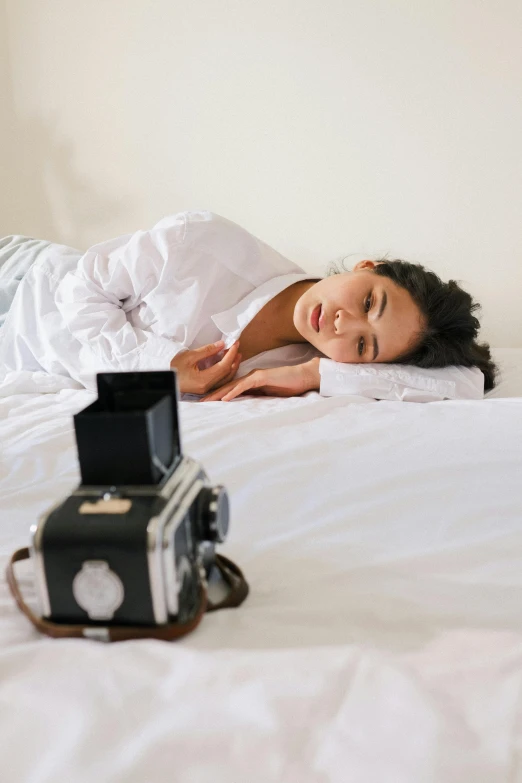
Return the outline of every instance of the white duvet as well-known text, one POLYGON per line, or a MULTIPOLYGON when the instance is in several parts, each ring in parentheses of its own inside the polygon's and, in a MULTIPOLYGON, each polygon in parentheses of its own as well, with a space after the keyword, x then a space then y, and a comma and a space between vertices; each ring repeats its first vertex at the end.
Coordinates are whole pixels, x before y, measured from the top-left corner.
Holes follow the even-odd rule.
MULTIPOLYGON (((187 454, 201 461, 213 481, 227 485, 232 501, 231 530, 224 550, 243 567, 252 589, 243 607, 208 615, 195 633, 177 644, 148 641, 103 645, 88 641, 53 641, 39 636, 18 612, 3 582, 0 598, 0 783, 179 783, 406 783, 495 783, 522 779, 522 398, 418 404, 379 402, 311 393, 299 399, 240 399, 231 403, 181 403, 183 445, 187 454)), ((47 394, 11 394, 0 401, 0 556, 2 568, 11 550, 27 544, 30 523, 57 498, 70 492, 78 480, 71 415, 94 399, 89 392, 67 389, 47 394)), ((20 570, 25 595, 33 597, 30 569, 20 570)))

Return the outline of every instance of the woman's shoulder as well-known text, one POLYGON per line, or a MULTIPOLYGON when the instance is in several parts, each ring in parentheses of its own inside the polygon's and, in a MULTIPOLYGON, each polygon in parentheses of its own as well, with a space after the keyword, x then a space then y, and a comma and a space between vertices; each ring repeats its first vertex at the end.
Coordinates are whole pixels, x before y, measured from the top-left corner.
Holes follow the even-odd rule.
POLYGON ((162 229, 169 228, 176 225, 183 226, 186 230, 190 227, 199 227, 203 229, 207 227, 221 225, 230 227, 233 226, 239 230, 244 230, 239 226, 231 222, 231 221, 216 213, 208 210, 186 210, 167 215, 162 218, 154 225, 153 229, 162 229))
POLYGON ((246 279, 252 285, 256 287, 275 277, 288 274, 303 274, 304 270, 246 229, 228 218, 208 210, 188 210, 164 218, 156 224, 155 229, 165 229, 170 233, 173 225, 183 227, 183 246, 191 257, 202 254, 207 265, 214 262, 238 276, 246 279))
POLYGON ((231 245, 245 244, 251 236, 248 231, 232 221, 214 212, 207 210, 188 210, 165 216, 153 226, 153 232, 165 232, 168 236, 170 245, 175 237, 175 244, 183 244, 193 247, 203 245, 211 252, 220 251, 231 245))

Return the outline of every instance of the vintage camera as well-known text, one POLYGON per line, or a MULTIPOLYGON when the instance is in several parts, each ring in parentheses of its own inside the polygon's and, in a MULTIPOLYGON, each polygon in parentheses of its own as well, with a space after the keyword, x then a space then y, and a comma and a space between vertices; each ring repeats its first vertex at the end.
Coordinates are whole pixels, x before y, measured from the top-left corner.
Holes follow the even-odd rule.
POLYGON ((215 543, 225 541, 229 522, 229 500, 224 486, 212 486, 200 463, 182 455, 178 416, 178 391, 175 371, 104 373, 97 375, 98 399, 74 417, 82 484, 68 497, 52 509, 32 527, 31 555, 34 564, 41 615, 56 623, 109 624, 144 626, 189 622, 199 610, 202 578, 210 579, 215 565, 215 543))

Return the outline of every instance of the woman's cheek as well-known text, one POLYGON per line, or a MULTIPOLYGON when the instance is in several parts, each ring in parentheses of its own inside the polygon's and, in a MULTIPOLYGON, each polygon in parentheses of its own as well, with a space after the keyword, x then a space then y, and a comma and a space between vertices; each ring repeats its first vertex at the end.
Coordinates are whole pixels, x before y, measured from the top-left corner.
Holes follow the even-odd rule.
POLYGON ((338 344, 331 346, 327 344, 319 349, 323 352, 323 353, 334 361, 341 363, 349 363, 354 361, 354 359, 350 357, 350 354, 346 346, 338 345, 338 344))

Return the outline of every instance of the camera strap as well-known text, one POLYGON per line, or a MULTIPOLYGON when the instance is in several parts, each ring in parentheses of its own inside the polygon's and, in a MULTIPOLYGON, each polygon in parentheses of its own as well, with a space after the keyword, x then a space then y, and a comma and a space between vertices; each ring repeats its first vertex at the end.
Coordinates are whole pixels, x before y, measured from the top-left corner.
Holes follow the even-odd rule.
POLYGON ((103 641, 120 641, 144 638, 153 638, 167 641, 179 639, 194 630, 200 622, 205 612, 235 607, 243 603, 249 593, 249 587, 242 572, 234 562, 219 554, 215 555, 215 564, 230 589, 223 600, 214 604, 208 600, 206 581, 202 576, 199 581, 200 595, 199 607, 196 614, 189 622, 182 624, 175 622, 164 625, 145 626, 64 624, 52 622, 36 615, 23 599, 14 571, 14 563, 30 558, 29 548, 25 547, 13 552, 6 569, 7 581, 11 592, 19 608, 39 631, 54 638, 88 638, 103 641))

